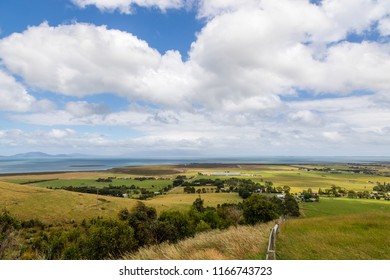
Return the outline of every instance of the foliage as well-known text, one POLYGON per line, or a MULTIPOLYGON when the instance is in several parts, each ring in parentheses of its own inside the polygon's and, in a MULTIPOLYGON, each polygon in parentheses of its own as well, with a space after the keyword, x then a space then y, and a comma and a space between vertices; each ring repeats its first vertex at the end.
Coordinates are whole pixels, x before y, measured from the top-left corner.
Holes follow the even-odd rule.
POLYGON ((183 213, 178 211, 166 211, 161 213, 159 217, 159 221, 166 222, 167 222, 173 226, 175 230, 174 231, 171 238, 171 241, 175 241, 174 242, 187 237, 192 236, 195 234, 195 230, 191 223, 189 219, 189 215, 187 213, 183 213))
POLYGON ((251 195, 248 199, 244 200, 243 205, 243 215, 245 222, 252 225, 258 223, 263 222, 267 222, 273 220, 277 218, 282 214, 277 204, 272 201, 268 198, 264 196, 258 195, 251 195))
POLYGON ((124 253, 132 251, 137 248, 137 241, 134 236, 134 230, 125 223, 109 219, 110 220, 99 219, 89 228, 85 238, 81 243, 83 257, 87 259, 98 259, 117 258, 124 253))
POLYGON ((300 215, 299 206, 297 201, 294 196, 293 196, 288 193, 285 196, 284 201, 284 205, 283 214, 295 217, 299 217, 300 215))
POLYGON ((13 238, 18 229, 20 229, 21 225, 21 223, 12 216, 11 216, 9 212, 4 210, 0 215, 0 259, 3 259, 6 251, 14 245, 13 238))

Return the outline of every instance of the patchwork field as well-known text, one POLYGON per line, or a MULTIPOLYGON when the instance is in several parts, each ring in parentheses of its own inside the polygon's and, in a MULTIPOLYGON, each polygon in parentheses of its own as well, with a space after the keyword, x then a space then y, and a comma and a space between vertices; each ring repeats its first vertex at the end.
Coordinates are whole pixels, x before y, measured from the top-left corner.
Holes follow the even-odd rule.
MULTIPOLYGON (((378 182, 385 183, 390 181, 388 164, 360 166, 346 164, 334 165, 266 165, 244 164, 195 164, 193 165, 177 165, 130 167, 120 168, 102 172, 82 172, 0 175, 0 205, 21 220, 38 219, 47 224, 71 226, 74 222, 79 223, 97 217, 116 218, 120 210, 133 208, 137 203, 137 196, 129 194, 131 198, 108 196, 99 194, 99 190, 112 186, 131 187, 139 192, 158 193, 153 197, 142 200, 146 205, 155 208, 158 213, 169 210, 187 211, 196 199, 200 197, 204 200, 204 206, 211 206, 215 207, 219 204, 230 203, 236 204, 244 200, 235 192, 217 192, 217 187, 211 184, 194 186, 196 193, 185 194, 182 186, 172 187, 178 175, 188 183, 203 179, 224 180, 234 177, 241 179, 248 179, 262 185, 271 182, 274 188, 289 186, 292 193, 299 193, 310 188, 315 192, 331 188, 336 186, 348 190, 371 192, 378 182), (71 186, 76 188, 89 187, 97 189, 96 193, 82 193, 63 189, 71 186)), ((282 225, 277 244, 277 259, 390 259, 390 236, 390 201, 371 199, 358 199, 327 197, 321 197, 319 203, 300 203, 301 217, 288 220, 282 225)), ((220 258, 227 259, 235 258, 214 248, 209 248, 200 241, 189 240, 169 248, 163 244, 152 250, 130 255, 126 258, 163 258, 156 252, 163 250, 172 250, 172 256, 179 256, 181 250, 187 246, 194 248, 206 248, 201 255, 194 255, 198 259, 220 258)), ((241 252, 234 255, 262 259, 264 255, 264 247, 266 243, 262 238, 263 247, 249 251, 246 255, 241 252)), ((237 234, 232 231, 231 236, 237 234)))

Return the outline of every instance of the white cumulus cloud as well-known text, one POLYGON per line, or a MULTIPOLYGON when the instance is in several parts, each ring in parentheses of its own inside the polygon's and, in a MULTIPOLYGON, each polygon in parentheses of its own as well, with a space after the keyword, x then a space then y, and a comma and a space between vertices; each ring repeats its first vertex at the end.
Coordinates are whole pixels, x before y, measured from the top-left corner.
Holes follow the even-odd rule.
POLYGON ((105 11, 111 11, 118 10, 122 13, 128 14, 132 12, 134 6, 136 5, 142 7, 155 8, 159 8, 160 10, 175 9, 182 8, 185 4, 186 0, 71 0, 74 4, 84 9, 86 6, 93 5, 99 9, 105 11))

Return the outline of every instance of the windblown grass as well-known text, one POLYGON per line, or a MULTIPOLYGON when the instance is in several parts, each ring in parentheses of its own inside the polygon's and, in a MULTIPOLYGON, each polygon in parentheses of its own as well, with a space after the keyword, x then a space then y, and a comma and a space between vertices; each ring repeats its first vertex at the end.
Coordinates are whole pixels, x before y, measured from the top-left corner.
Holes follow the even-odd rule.
POLYGON ((140 249, 137 253, 125 255, 123 258, 127 260, 228 260, 251 259, 264 259, 266 253, 268 242, 269 231, 273 224, 272 223, 253 226, 242 226, 234 227, 221 231, 212 231, 198 234, 193 238, 186 239, 181 241, 176 244, 162 244, 140 249))
POLYGON ((38 187, 0 182, 0 200, 1 210, 5 208, 18 218, 23 220, 34 219, 38 219, 46 223, 62 223, 72 221, 79 222, 85 219, 89 219, 97 216, 110 217, 115 217, 121 208, 131 208, 136 204, 136 200, 107 197, 71 192, 63 190, 51 190, 38 187))
POLYGON ((277 259, 302 260, 390 260, 390 213, 361 213, 343 216, 309 218, 290 220, 283 224, 277 240, 277 259))
POLYGON ((320 203, 305 203, 300 206, 303 214, 303 218, 289 220, 282 224, 277 243, 277 259, 320 259, 324 260, 355 259, 373 260, 378 259, 390 259, 390 202, 381 200, 354 199, 342 198, 321 198, 320 203))
MULTIPOLYGON (((85 219, 89 219, 98 216, 115 218, 121 209, 126 208, 130 210, 136 205, 138 200, 122 198, 104 196, 93 194, 71 192, 59 189, 48 189, 34 186, 0 182, 0 210, 5 208, 20 219, 38 219, 46 223, 61 223, 71 221, 79 222, 85 219)), ((185 211, 189 210, 192 204, 199 195, 197 194, 168 194, 166 195, 161 195, 149 200, 143 200, 142 202, 149 206, 154 207, 159 213, 166 210, 174 210, 185 211)), ((215 207, 219 204, 228 203, 236 203, 243 200, 236 193, 208 193, 200 195, 204 201, 206 206, 211 206, 215 207)))
POLYGON ((303 203, 300 205, 302 216, 307 218, 329 216, 342 215, 346 215, 362 213, 390 213, 390 201, 369 199, 361 199, 339 198, 331 198, 321 197, 320 202, 318 203, 303 203))

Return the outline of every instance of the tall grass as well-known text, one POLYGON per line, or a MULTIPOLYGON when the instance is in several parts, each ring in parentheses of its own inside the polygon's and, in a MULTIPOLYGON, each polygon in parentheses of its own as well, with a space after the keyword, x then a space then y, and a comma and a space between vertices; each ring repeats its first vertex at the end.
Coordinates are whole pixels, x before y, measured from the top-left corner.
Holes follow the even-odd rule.
POLYGON ((141 249, 136 253, 123 256, 124 259, 131 260, 229 260, 264 258, 266 253, 269 231, 273 224, 270 223, 253 226, 245 226, 233 227, 229 229, 221 231, 212 231, 199 234, 192 238, 180 241, 176 244, 168 244, 166 243, 141 249))
POLYGON ((283 224, 277 240, 277 259, 303 260, 353 260, 357 259, 364 260, 369 260, 390 259, 390 213, 360 213, 343 216, 323 217, 290 220, 283 224))

